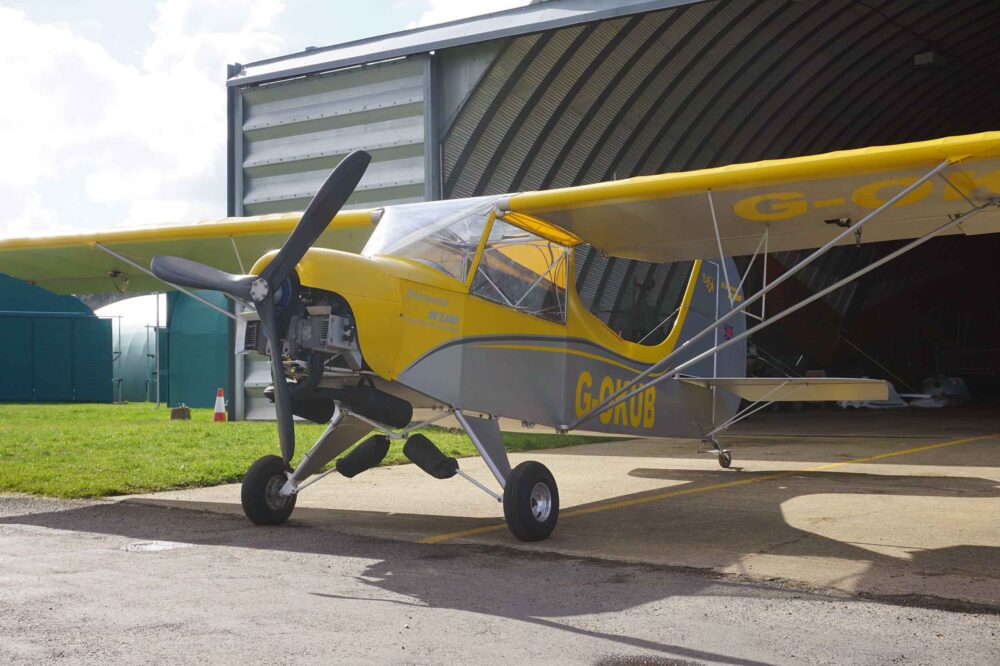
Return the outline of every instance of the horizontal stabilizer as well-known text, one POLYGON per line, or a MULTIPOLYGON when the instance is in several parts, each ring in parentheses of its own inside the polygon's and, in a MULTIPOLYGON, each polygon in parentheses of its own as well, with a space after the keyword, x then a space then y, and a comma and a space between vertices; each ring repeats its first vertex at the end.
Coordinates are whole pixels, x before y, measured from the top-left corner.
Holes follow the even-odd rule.
POLYGON ((888 383, 882 380, 853 378, 774 378, 766 377, 716 378, 684 377, 680 381, 704 388, 718 387, 749 401, 785 402, 802 401, 833 401, 850 400, 869 401, 886 400, 889 396, 888 383))

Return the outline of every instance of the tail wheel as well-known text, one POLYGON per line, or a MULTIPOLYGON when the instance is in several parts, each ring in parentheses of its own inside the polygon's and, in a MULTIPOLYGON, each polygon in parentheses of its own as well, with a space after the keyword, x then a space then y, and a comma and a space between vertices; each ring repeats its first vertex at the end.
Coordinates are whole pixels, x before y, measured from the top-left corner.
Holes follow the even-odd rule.
POLYGON ((256 525, 275 525, 284 523, 292 513, 296 502, 296 495, 281 496, 279 492, 287 480, 288 465, 279 456, 269 455, 259 459, 252 464, 243 480, 241 492, 242 507, 248 519, 256 525))
POLYGON ((559 500, 558 489, 552 474, 544 465, 535 461, 526 461, 515 467, 505 482, 503 498, 504 515, 508 528, 515 537, 522 541, 539 541, 548 538, 554 529, 557 521, 559 509, 559 500))

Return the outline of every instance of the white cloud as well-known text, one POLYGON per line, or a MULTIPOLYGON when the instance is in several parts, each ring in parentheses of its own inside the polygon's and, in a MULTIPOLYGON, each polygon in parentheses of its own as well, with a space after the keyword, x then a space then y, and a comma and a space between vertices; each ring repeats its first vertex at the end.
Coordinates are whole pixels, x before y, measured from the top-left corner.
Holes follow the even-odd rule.
POLYGON ((0 198, 0 236, 33 235, 71 228, 92 228, 119 224, 142 225, 171 220, 189 220, 222 215, 225 211, 225 64, 269 57, 287 49, 282 39, 269 28, 284 9, 282 0, 164 0, 158 4, 151 39, 139 64, 127 64, 112 57, 106 48, 64 24, 34 22, 24 12, 0 6, 0 80, 4 81, 6 103, 0 105, 0 198))
POLYGON ((411 23, 408 27, 412 28, 442 23, 522 6, 529 4, 529 0, 481 0, 477 1, 461 0, 427 0, 428 7, 415 22, 411 23))

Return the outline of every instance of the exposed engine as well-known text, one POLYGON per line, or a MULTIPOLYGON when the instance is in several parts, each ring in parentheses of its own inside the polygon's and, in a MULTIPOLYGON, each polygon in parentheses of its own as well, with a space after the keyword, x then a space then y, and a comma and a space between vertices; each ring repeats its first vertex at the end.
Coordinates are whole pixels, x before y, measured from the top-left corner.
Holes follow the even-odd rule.
MULTIPOLYGON (((282 342, 281 355, 291 390, 296 393, 317 388, 325 375, 337 386, 337 378, 356 378, 364 368, 364 361, 358 343, 355 319, 347 302, 336 293, 300 287, 296 285, 288 290, 294 293, 281 295, 277 315, 279 335, 282 342)), ((254 351, 269 356, 272 351, 255 313, 243 313, 237 328, 236 352, 254 351)))

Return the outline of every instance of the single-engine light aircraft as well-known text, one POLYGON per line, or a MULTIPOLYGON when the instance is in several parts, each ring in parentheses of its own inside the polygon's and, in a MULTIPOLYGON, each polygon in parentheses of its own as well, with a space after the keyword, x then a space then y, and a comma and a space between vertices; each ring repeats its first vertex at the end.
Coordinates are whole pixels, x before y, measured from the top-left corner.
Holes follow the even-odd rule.
POLYGON ((349 478, 381 463, 393 438, 405 440, 404 455, 437 480, 461 475, 500 502, 512 535, 528 541, 548 538, 557 523, 560 496, 552 472, 536 461, 510 468, 497 417, 549 426, 562 433, 577 429, 634 436, 699 438, 729 468, 733 455, 717 439, 724 430, 773 401, 886 400, 889 388, 881 379, 745 377, 747 337, 937 235, 1000 232, 1000 132, 660 175, 545 191, 340 211, 364 175, 371 156, 357 151, 342 158, 303 213, 70 236, 0 240, 0 270, 61 293, 87 293, 125 284, 147 288, 154 277, 177 289, 216 289, 247 308, 235 315, 237 352, 255 351, 270 357, 280 454, 262 457, 250 467, 242 484, 243 511, 254 524, 282 524, 292 513, 299 492, 334 471, 349 478), (765 295, 836 245, 913 239, 883 258, 776 314, 765 311, 765 295), (464 428, 499 485, 499 492, 465 472, 417 429, 450 415, 464 428), (771 282, 755 260, 769 252, 818 248, 771 282), (329 425, 295 468, 295 417, 329 425), (602 281, 616 280, 616 289, 592 284, 593 266, 616 261, 621 271, 601 270, 602 281), (762 288, 748 296, 741 289, 750 270, 762 270, 762 288), (413 408, 438 409, 430 419, 414 423, 413 408), (753 256, 742 276, 729 256, 753 256), (242 257, 250 251, 261 257, 247 272, 242 257), (345 251, 370 234, 361 252, 345 251))

